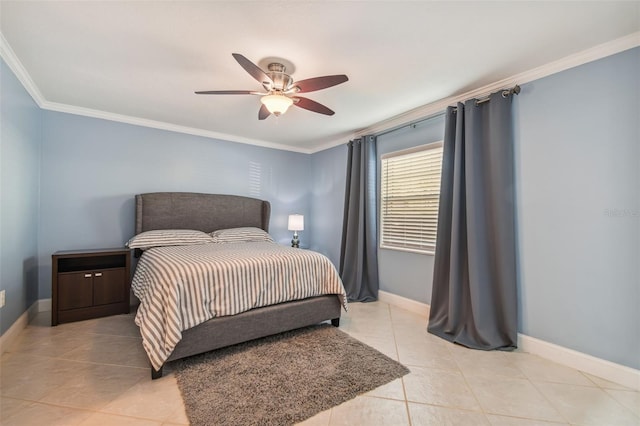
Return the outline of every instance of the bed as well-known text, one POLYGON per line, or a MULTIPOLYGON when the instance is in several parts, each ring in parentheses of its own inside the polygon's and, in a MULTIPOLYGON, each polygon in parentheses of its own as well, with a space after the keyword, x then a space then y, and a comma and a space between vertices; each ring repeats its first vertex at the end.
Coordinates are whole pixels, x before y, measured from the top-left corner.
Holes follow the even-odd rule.
MULTIPOLYGON (((285 301, 254 308, 230 315, 218 316, 181 330, 169 355, 160 356, 153 354, 148 341, 148 333, 142 331, 149 328, 150 321, 157 323, 171 323, 167 313, 162 319, 148 313, 152 304, 157 304, 163 293, 138 291, 137 295, 141 300, 135 322, 140 326, 144 345, 150 360, 152 380, 162 377, 164 365, 168 362, 231 345, 331 320, 334 326, 339 326, 341 310, 346 304, 342 282, 338 293, 333 281, 330 289, 334 293, 310 296, 300 293, 295 300, 285 301)), ((242 196, 177 192, 161 192, 135 195, 136 216, 135 235, 161 230, 182 229, 201 231, 206 233, 237 228, 256 228, 269 232, 270 206, 268 201, 242 196)), ((272 250, 281 251, 287 256, 323 256, 317 253, 278 246, 274 243, 251 242, 252 251, 268 250, 266 257, 271 256, 272 250)), ((155 248, 143 252, 136 248, 136 257, 140 257, 134 279, 134 285, 146 271, 159 250, 155 248)), ((216 244, 204 244, 203 246, 162 248, 162 250, 170 250, 182 261, 188 251, 196 256, 207 246, 219 250, 216 244)), ((228 244, 229 249, 241 245, 228 244)), ((236 253, 227 256, 235 259, 236 253)))

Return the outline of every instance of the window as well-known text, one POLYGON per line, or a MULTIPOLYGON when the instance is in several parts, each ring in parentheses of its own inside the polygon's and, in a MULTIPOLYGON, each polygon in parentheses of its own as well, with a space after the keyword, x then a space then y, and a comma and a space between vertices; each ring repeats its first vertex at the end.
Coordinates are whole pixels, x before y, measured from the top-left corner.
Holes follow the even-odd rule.
POLYGON ((435 249, 442 161, 442 141, 410 149, 382 155, 381 160, 381 247, 423 253, 433 253, 435 249))

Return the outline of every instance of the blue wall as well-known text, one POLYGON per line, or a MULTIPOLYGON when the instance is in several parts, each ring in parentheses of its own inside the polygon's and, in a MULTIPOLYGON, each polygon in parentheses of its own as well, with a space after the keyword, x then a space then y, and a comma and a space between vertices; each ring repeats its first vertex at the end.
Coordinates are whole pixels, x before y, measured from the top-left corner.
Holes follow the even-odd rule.
POLYGON ((341 246, 342 222, 344 211, 345 181, 348 149, 345 140, 345 144, 326 150, 311 155, 312 171, 311 187, 310 234, 306 237, 311 241, 309 245, 311 249, 322 253, 331 259, 335 266, 339 269, 339 262, 341 246))
POLYGON ((521 331, 525 334, 634 368, 640 368, 640 123, 640 48, 631 50, 526 84, 514 102, 520 272, 521 331))
POLYGON ((40 298, 51 297, 51 254, 58 250, 110 247, 122 246, 134 233, 134 194, 161 191, 183 191, 243 195, 269 200, 272 208, 270 230, 275 239, 286 244, 291 238, 287 229, 287 215, 294 212, 308 215, 310 199, 310 156, 302 154, 182 134, 74 115, 45 111, 43 118, 43 131, 40 236, 39 234, 40 298))
POLYGON ((0 309, 0 334, 5 332, 38 298, 37 239, 38 230, 40 153, 41 139, 41 111, 5 63, 0 60, 0 212, 0 290, 6 290, 6 306, 0 309))

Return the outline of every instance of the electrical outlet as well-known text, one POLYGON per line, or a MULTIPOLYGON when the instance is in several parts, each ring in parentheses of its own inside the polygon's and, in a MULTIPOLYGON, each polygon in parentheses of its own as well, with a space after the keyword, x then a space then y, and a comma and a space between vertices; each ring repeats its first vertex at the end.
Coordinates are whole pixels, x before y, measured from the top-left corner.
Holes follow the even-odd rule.
POLYGON ((1 290, 0 293, 0 308, 5 306, 5 290, 1 290))

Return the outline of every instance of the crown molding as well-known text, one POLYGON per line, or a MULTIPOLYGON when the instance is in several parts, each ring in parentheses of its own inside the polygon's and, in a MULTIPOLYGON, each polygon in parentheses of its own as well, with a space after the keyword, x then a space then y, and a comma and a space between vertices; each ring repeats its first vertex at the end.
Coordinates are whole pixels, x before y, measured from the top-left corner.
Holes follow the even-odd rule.
POLYGON ((312 154, 319 152, 341 145, 345 144, 349 141, 354 139, 358 137, 358 133, 352 132, 343 138, 339 139, 334 139, 330 141, 324 143, 320 145, 316 145, 309 153, 312 154))
MULTIPOLYGON (((467 99, 484 96, 494 91, 517 84, 523 84, 615 54, 630 49, 640 46, 640 31, 590 48, 544 65, 461 94, 441 99, 353 132, 350 139, 369 134, 375 134, 401 127, 442 112, 448 106, 467 99)), ((343 139, 332 140, 312 148, 299 148, 257 139, 247 138, 147 119, 52 102, 46 100, 0 31, 0 55, 14 73, 38 106, 43 109, 96 118, 204 137, 306 154, 313 154, 346 143, 343 139)))
POLYGON ((92 109, 45 101, 42 106, 43 109, 101 119, 140 126, 179 133, 192 135, 232 142, 252 145, 266 148, 289 151, 307 154, 312 153, 309 149, 279 144, 257 139, 248 138, 196 128, 178 125, 170 123, 119 114, 92 109))
POLYGON ((0 33, 0 57, 2 57, 12 71, 14 73, 25 89, 40 108, 42 108, 46 100, 30 76, 1 32, 0 33))
MULTIPOLYGON (((354 137, 375 134, 395 129, 429 117, 438 114, 447 108, 447 106, 454 105, 458 102, 477 97, 481 97, 498 90, 518 84, 524 84, 572 68, 627 50, 640 46, 640 32, 636 32, 626 36, 601 44, 538 67, 492 83, 462 94, 445 98, 414 109, 354 132, 354 137)), ((334 141, 323 145, 313 152, 329 149, 347 141, 334 141)))

